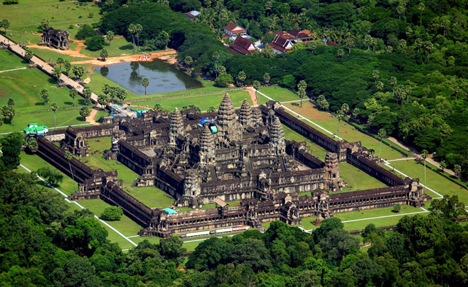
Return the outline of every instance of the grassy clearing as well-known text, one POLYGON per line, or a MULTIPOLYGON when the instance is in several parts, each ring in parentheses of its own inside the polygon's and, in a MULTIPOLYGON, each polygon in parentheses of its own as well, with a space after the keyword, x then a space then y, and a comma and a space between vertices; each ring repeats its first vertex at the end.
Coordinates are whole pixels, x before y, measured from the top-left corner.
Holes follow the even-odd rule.
MULTIPOLYGON (((458 195, 459 199, 466 204, 468 204, 468 190, 448 180, 439 174, 431 170, 426 168, 426 178, 428 187, 434 190, 442 195, 458 195)), ((424 184, 424 166, 418 163, 414 160, 409 160, 405 161, 401 161, 391 162, 391 165, 402 172, 411 177, 420 179, 420 182, 424 184)), ((439 197, 428 190, 426 192, 432 197, 439 197)))
POLYGON ((298 142, 304 142, 304 140, 307 144, 308 149, 309 147, 313 155, 317 157, 323 161, 325 158, 326 154, 328 151, 322 147, 316 144, 310 140, 303 136, 295 132, 289 128, 287 126, 283 125, 283 129, 285 134, 285 139, 290 140, 294 140, 298 142))
MULTIPOLYGON (((137 235, 142 228, 142 227, 133 221, 128 217, 124 215, 119 221, 105 221, 110 225, 118 230, 126 236, 130 236, 137 235)), ((100 216, 106 207, 112 206, 99 199, 94 199, 92 200, 83 200, 77 201, 79 204, 93 212, 95 215, 100 216)))
POLYGON ((364 190, 376 188, 386 187, 386 185, 380 181, 361 170, 348 163, 344 162, 339 164, 340 171, 340 175, 343 179, 349 185, 343 191, 349 191, 364 190))
POLYGON ((30 48, 31 52, 42 59, 47 62, 56 62, 58 58, 61 58, 65 60, 70 62, 88 60, 92 60, 89 58, 81 57, 77 57, 64 54, 63 54, 58 51, 46 49, 30 48))
MULTIPOLYGON (((283 105, 311 120, 333 133, 338 134, 338 120, 329 113, 317 110, 316 107, 309 102, 304 102, 302 108, 296 103, 288 103, 283 105)), ((350 142, 361 141, 362 144, 369 149, 375 149, 375 155, 378 156, 380 145, 380 141, 377 140, 360 132, 346 122, 342 121, 340 124, 340 136, 350 142)), ((402 154, 383 144, 382 144, 380 156, 385 159, 395 159, 404 157, 402 154)))
POLYGON ((57 29, 62 29, 69 30, 71 38, 74 38, 78 28, 69 29, 69 25, 82 24, 88 24, 98 22, 100 18, 99 11, 99 7, 94 3, 80 3, 77 1, 65 1, 61 2, 46 0, 22 0, 16 5, 2 5, 0 12, 0 19, 8 19, 11 23, 7 33, 14 41, 26 44, 36 44, 40 39, 39 35, 33 35, 32 32, 35 33, 41 32, 38 27, 43 19, 49 19, 49 26, 57 29), (93 12, 93 18, 88 18, 89 14, 93 12))
POLYGON ((309 216, 311 217, 305 217, 301 219, 301 225, 304 229, 309 230, 313 230, 317 228, 319 227, 311 223, 313 222, 318 218, 314 216, 309 216))
MULTIPOLYGON (((262 87, 258 90, 262 93, 277 101, 283 102, 287 101, 291 101, 300 100, 299 96, 293 92, 285 88, 283 88, 277 85, 266 87, 262 87)), ((263 104, 269 101, 268 99, 263 96, 259 94, 258 97, 259 104, 263 104)))
POLYGON ((27 66, 27 62, 26 62, 19 57, 7 50, 0 50, 0 71, 8 70, 13 69, 25 67, 27 66))

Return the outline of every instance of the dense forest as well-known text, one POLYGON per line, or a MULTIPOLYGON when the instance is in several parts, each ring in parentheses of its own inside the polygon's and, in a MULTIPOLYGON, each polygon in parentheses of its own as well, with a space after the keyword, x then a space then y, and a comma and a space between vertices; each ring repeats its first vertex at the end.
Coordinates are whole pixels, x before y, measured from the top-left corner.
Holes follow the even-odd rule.
POLYGON ((348 234, 338 218, 325 219, 320 227, 310 234, 280 222, 272 222, 269 229, 264 233, 252 230, 230 237, 214 237, 202 242, 188 258, 180 237, 176 236, 160 240, 160 244, 152 244, 145 240, 124 254, 117 244, 108 242, 106 231, 88 210, 69 210, 69 206, 57 192, 43 187, 34 173, 21 173, 17 171, 23 136, 18 132, 5 137, 0 141, 3 150, 0 161, 0 285, 5 286, 223 286, 335 286, 339 287, 366 286, 468 286, 468 229, 453 220, 461 215, 466 215, 463 204, 455 196, 432 201, 430 214, 426 216, 403 217, 398 223, 396 231, 384 232, 371 224, 366 227, 363 234, 364 242, 371 245, 366 252, 361 249, 359 237, 348 234))
POLYGON ((103 15, 101 27, 104 32, 109 30, 125 35, 130 41, 132 34, 128 30, 128 24, 139 23, 144 27, 138 38, 141 45, 160 39, 161 30, 169 34, 169 46, 178 50, 180 62, 189 65, 195 70, 211 77, 227 71, 237 83, 251 84, 255 80, 263 82, 265 72, 270 75, 269 83, 278 83, 293 90, 297 90, 297 84, 302 80, 307 81, 307 94, 313 98, 323 95, 329 104, 329 110, 334 112, 345 102, 351 107, 350 112, 357 108, 361 112, 357 115, 377 130, 385 127, 388 135, 394 136, 419 149, 434 152, 437 159, 444 160, 449 168, 460 165, 462 174, 468 177, 468 138, 464 136, 467 131, 468 59, 468 1, 462 0, 330 0, 326 1, 318 0, 228 0, 224 1, 172 0, 158 0, 156 4, 146 0, 108 0, 101 5, 103 15), (276 30, 307 29, 315 34, 317 39, 311 42, 296 44, 291 52, 276 56, 268 47, 249 56, 234 55, 227 52, 220 40, 230 41, 223 36, 223 29, 231 21, 246 28, 253 41, 272 42, 276 30), (184 17, 182 12, 197 10, 202 13, 192 22, 184 17), (329 47, 322 43, 323 38, 336 42, 338 46, 329 47), (236 80, 240 71, 245 72, 246 79, 240 82, 236 80))

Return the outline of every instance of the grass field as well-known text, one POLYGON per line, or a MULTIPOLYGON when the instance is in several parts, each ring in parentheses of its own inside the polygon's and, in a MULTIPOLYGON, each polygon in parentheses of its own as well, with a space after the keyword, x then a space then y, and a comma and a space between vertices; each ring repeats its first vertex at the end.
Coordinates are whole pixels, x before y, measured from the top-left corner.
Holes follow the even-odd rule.
POLYGON ((8 19, 10 22, 10 26, 7 31, 8 35, 15 41, 21 43, 28 44, 28 42, 35 44, 40 40, 39 35, 31 34, 41 32, 38 27, 41 23, 42 19, 48 19, 50 26, 56 29, 65 29, 70 31, 71 38, 74 38, 78 28, 69 29, 69 25, 82 24, 89 24, 98 22, 100 18, 98 5, 91 3, 80 3, 77 1, 62 1, 64 2, 45 0, 22 0, 16 5, 2 5, 0 12, 0 19, 8 19), (94 18, 88 18, 91 12, 94 18))
POLYGON ((348 163, 344 162, 339 164, 340 174, 341 178, 349 185, 343 191, 350 191, 363 190, 384 187, 388 186, 375 178, 369 175, 363 171, 348 163))
MULTIPOLYGON (((309 119, 335 134, 338 134, 338 120, 329 113, 316 110, 318 109, 309 102, 304 102, 302 108, 294 103, 286 103, 285 106, 309 119)), ((375 149, 375 155, 378 156, 380 144, 380 141, 377 140, 358 131, 354 127, 343 121, 341 121, 340 128, 340 136, 350 142, 361 141, 362 145, 369 149, 375 149)), ((402 154, 383 144, 382 143, 381 154, 381 158, 388 159, 395 159, 404 157, 402 154)))
MULTIPOLYGON (((288 101, 293 101, 300 100, 299 96, 293 92, 287 89, 281 87, 277 85, 273 85, 275 86, 262 87, 258 90, 262 93, 263 93, 277 101, 283 102, 288 101)), ((259 94, 258 97, 259 104, 263 104, 269 101, 268 99, 259 94)))
POLYGON ((13 69, 22 68, 27 66, 27 62, 26 62, 16 55, 7 50, 0 50, 0 71, 3 71, 13 69))
POLYGON ((327 150, 320 146, 303 136, 295 132, 291 129, 284 125, 283 124, 283 128, 285 135, 285 139, 290 140, 294 140, 298 142, 306 142, 308 149, 309 147, 309 153, 311 150, 312 155, 313 155, 323 161, 325 160, 326 153, 328 152, 327 150))
MULTIPOLYGON (((442 195, 458 195, 459 199, 467 205, 468 205, 468 190, 463 188, 456 184, 448 180, 439 174, 429 169, 426 169, 426 179, 428 187, 434 190, 442 195)), ((391 162, 390 164, 402 172, 411 177, 420 179, 420 182, 424 184, 424 166, 418 163, 414 160, 409 160, 405 161, 399 161, 391 162)), ((432 197, 438 197, 438 196, 426 189, 426 193, 432 197)))

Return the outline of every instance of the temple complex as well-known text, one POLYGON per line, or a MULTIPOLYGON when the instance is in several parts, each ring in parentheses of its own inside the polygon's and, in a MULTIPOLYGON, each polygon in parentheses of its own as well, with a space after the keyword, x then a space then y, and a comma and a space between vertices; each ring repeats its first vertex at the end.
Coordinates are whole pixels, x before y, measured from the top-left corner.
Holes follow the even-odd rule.
POLYGON ((69 32, 62 29, 54 29, 50 27, 43 29, 43 33, 41 36, 41 41, 38 45, 46 45, 50 47, 52 47, 63 50, 67 50, 70 48, 68 47, 69 41, 69 32))
POLYGON ((430 198, 423 193, 417 179, 401 179, 378 165, 379 159, 372 156, 370 152, 358 142, 337 141, 323 134, 287 113, 279 103, 273 101, 258 107, 251 107, 245 99, 240 109, 235 109, 227 93, 221 103, 217 113, 198 114, 195 110, 175 110, 171 113, 150 111, 138 119, 116 118, 114 124, 82 128, 68 128, 65 132, 53 131, 38 141, 40 155, 66 173, 76 169, 79 177, 80 190, 72 195, 70 199, 100 198, 111 204, 121 206, 125 213, 143 227, 139 234, 165 237, 175 233, 183 234, 191 231, 243 225, 258 227, 261 222, 279 220, 295 225, 301 224, 301 218, 317 215, 318 219, 327 218, 338 212, 393 206, 397 203, 420 206, 430 198), (85 139, 112 135, 112 142, 104 155, 106 159, 118 160, 140 176, 132 184, 137 187, 153 186, 171 195, 174 199, 174 205, 180 207, 192 207, 194 211, 173 214, 161 209, 148 207, 123 190, 114 173, 86 170, 80 162, 62 160, 54 161, 54 157, 63 157, 62 153, 69 151, 80 157, 88 156, 85 139), (347 162, 383 182, 388 187, 361 191, 338 193, 346 184, 340 177, 339 163, 347 162), (324 159, 320 159, 307 151, 306 143, 286 140, 284 136, 283 124, 329 151, 324 159), (217 208, 199 211, 203 205, 216 203, 217 208), (230 201, 240 201, 240 205, 235 207, 228 206, 230 201), (54 146, 53 141, 61 141, 61 148, 54 146))

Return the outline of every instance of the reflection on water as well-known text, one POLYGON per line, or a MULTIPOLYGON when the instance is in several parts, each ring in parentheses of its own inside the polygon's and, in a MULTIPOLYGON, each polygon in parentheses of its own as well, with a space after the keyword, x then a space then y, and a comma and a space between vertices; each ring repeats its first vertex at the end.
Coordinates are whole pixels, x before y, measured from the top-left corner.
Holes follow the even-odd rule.
POLYGON ((100 72, 105 77, 135 93, 140 94, 144 94, 145 90, 141 83, 142 79, 145 77, 149 79, 149 85, 147 88, 147 94, 152 94, 179 91, 202 87, 202 84, 174 67, 160 60, 155 60, 151 62, 140 62, 122 63, 111 65, 104 67, 96 67, 95 70, 100 72))

